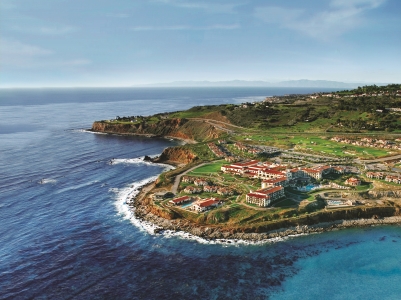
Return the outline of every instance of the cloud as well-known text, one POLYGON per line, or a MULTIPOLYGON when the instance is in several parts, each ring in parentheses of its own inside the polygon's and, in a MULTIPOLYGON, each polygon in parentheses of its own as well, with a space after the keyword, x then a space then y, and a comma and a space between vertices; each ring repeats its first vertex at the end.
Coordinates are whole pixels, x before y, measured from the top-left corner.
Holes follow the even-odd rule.
POLYGON ((45 49, 34 45, 26 44, 22 43, 18 41, 6 39, 1 39, 0 45, 1 44, 0 50, 1 56, 2 58, 12 56, 23 56, 28 57, 43 56, 47 56, 52 54, 54 53, 50 50, 45 49))
POLYGON ((77 59, 73 60, 69 60, 57 62, 58 63, 52 65, 69 66, 83 66, 88 65, 92 63, 92 61, 85 59, 77 59))
POLYGON ((330 9, 318 12, 310 16, 305 10, 301 9, 286 8, 280 7, 259 7, 255 9, 254 16, 259 19, 267 23, 277 24, 281 27, 293 30, 316 39, 325 40, 340 36, 345 33, 358 27, 363 21, 363 14, 368 10, 374 9, 383 4, 387 0, 332 0, 329 5, 330 9))
POLYGON ((194 1, 188 2, 190 1, 176 0, 153 0, 153 2, 155 2, 167 4, 172 5, 178 7, 192 9, 199 9, 210 12, 215 13, 234 13, 234 8, 242 4, 238 3, 216 3, 216 1, 210 2, 198 1, 194 1))
POLYGON ((12 28, 14 31, 25 32, 32 34, 43 35, 50 35, 54 36, 59 35, 63 35, 71 33, 77 31, 77 28, 72 26, 52 27, 47 26, 37 27, 29 27, 13 26, 12 28))
POLYGON ((194 26, 181 25, 173 26, 141 26, 131 27, 131 30, 136 31, 171 31, 192 30, 232 30, 240 28, 240 25, 236 24, 227 24, 229 25, 221 24, 215 24, 213 25, 196 27, 194 26))
POLYGON ((131 15, 124 13, 108 13, 107 12, 106 17, 117 18, 127 18, 131 15))
POLYGON ((83 58, 75 59, 65 59, 58 57, 53 51, 34 45, 23 43, 17 40, 5 39, 4 38, 0 40, 0 66, 3 67, 23 69, 27 69, 38 68, 42 69, 51 68, 70 68, 87 66, 92 63, 91 61, 83 58))

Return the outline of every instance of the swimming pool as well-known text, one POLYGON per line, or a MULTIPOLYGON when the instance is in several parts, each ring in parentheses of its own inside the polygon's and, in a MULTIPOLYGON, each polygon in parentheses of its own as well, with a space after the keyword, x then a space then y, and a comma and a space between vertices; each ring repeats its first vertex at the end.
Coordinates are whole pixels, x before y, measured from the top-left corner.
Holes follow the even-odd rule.
POLYGON ((186 208, 192 205, 194 203, 192 202, 188 202, 190 203, 186 203, 181 206, 181 208, 186 208))
POLYGON ((318 187, 317 185, 312 184, 308 184, 308 185, 303 187, 299 187, 298 190, 303 191, 309 192, 310 191, 318 187))

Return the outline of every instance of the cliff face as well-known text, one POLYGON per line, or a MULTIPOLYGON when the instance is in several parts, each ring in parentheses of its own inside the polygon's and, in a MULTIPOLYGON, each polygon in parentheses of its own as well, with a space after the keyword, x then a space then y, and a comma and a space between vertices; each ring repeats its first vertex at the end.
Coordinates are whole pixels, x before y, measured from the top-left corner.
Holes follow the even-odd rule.
POLYGON ((155 161, 156 162, 162 162, 171 161, 185 164, 190 163, 197 159, 197 156, 188 149, 186 149, 183 147, 178 146, 176 147, 166 148, 162 153, 155 161))
POLYGON ((149 124, 145 123, 137 124, 123 124, 103 122, 94 122, 91 129, 96 132, 114 133, 121 134, 131 134, 148 135, 172 137, 197 141, 203 141, 209 139, 217 138, 221 135, 222 131, 216 128, 212 125, 206 122, 199 120, 175 119, 169 119, 165 120, 161 120, 158 122, 149 124))

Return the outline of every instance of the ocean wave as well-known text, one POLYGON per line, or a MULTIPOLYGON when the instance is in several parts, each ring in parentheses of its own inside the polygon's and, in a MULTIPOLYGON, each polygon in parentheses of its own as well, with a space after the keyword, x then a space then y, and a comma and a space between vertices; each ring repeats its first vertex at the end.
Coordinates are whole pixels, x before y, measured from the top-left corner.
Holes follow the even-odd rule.
POLYGON ((53 184, 57 183, 57 180, 55 179, 48 178, 44 178, 39 181, 37 182, 40 184, 53 184))
POLYGON ((119 189, 117 188, 111 188, 108 190, 116 195, 115 205, 119 215, 123 216, 123 219, 129 220, 138 229, 151 235, 160 235, 165 238, 177 238, 194 241, 203 244, 219 244, 226 247, 231 246, 262 245, 275 243, 284 241, 297 236, 305 235, 306 234, 291 235, 267 239, 258 241, 235 239, 218 239, 210 240, 182 231, 164 230, 155 232, 156 229, 161 229, 161 227, 150 222, 136 218, 134 213, 135 209, 129 205, 138 194, 144 186, 156 180, 158 176, 154 176, 134 183, 127 187, 119 189))
POLYGON ((130 207, 129 204, 132 200, 132 199, 138 195, 142 187, 156 180, 158 176, 154 176, 134 183, 127 187, 119 189, 117 188, 111 188, 108 190, 116 195, 115 205, 119 215, 123 216, 124 219, 129 220, 135 226, 141 230, 150 234, 155 234, 155 229, 159 228, 152 223, 137 219, 134 214, 134 208, 130 207))
POLYGON ((85 133, 98 134, 102 135, 106 135, 109 133, 99 132, 92 131, 88 129, 72 129, 68 131, 76 132, 85 133))
MULTIPOLYGON (((111 165, 126 164, 126 165, 133 164, 153 165, 156 165, 164 167, 163 171, 166 171, 174 169, 174 167, 170 165, 161 163, 155 163, 147 161, 144 160, 144 157, 139 157, 137 158, 114 158, 109 161, 110 166, 111 165)), ((159 155, 153 155, 148 157, 154 158, 158 156, 159 155)))

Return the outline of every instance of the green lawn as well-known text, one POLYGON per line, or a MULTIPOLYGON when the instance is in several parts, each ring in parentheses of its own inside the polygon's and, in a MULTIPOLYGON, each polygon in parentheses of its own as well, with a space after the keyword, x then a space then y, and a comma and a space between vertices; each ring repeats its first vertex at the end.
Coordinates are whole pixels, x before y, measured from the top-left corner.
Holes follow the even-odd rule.
POLYGON ((223 160, 221 160, 219 161, 213 162, 209 164, 199 167, 188 173, 188 175, 203 175, 220 171, 222 165, 228 164, 230 164, 223 160))
POLYGON ((325 154, 333 155, 343 157, 348 156, 368 158, 369 157, 374 157, 374 158, 388 155, 389 154, 386 150, 374 148, 367 147, 363 147, 340 143, 317 137, 303 137, 298 136, 291 138, 291 142, 298 146, 298 149, 310 150, 318 153, 325 154))

